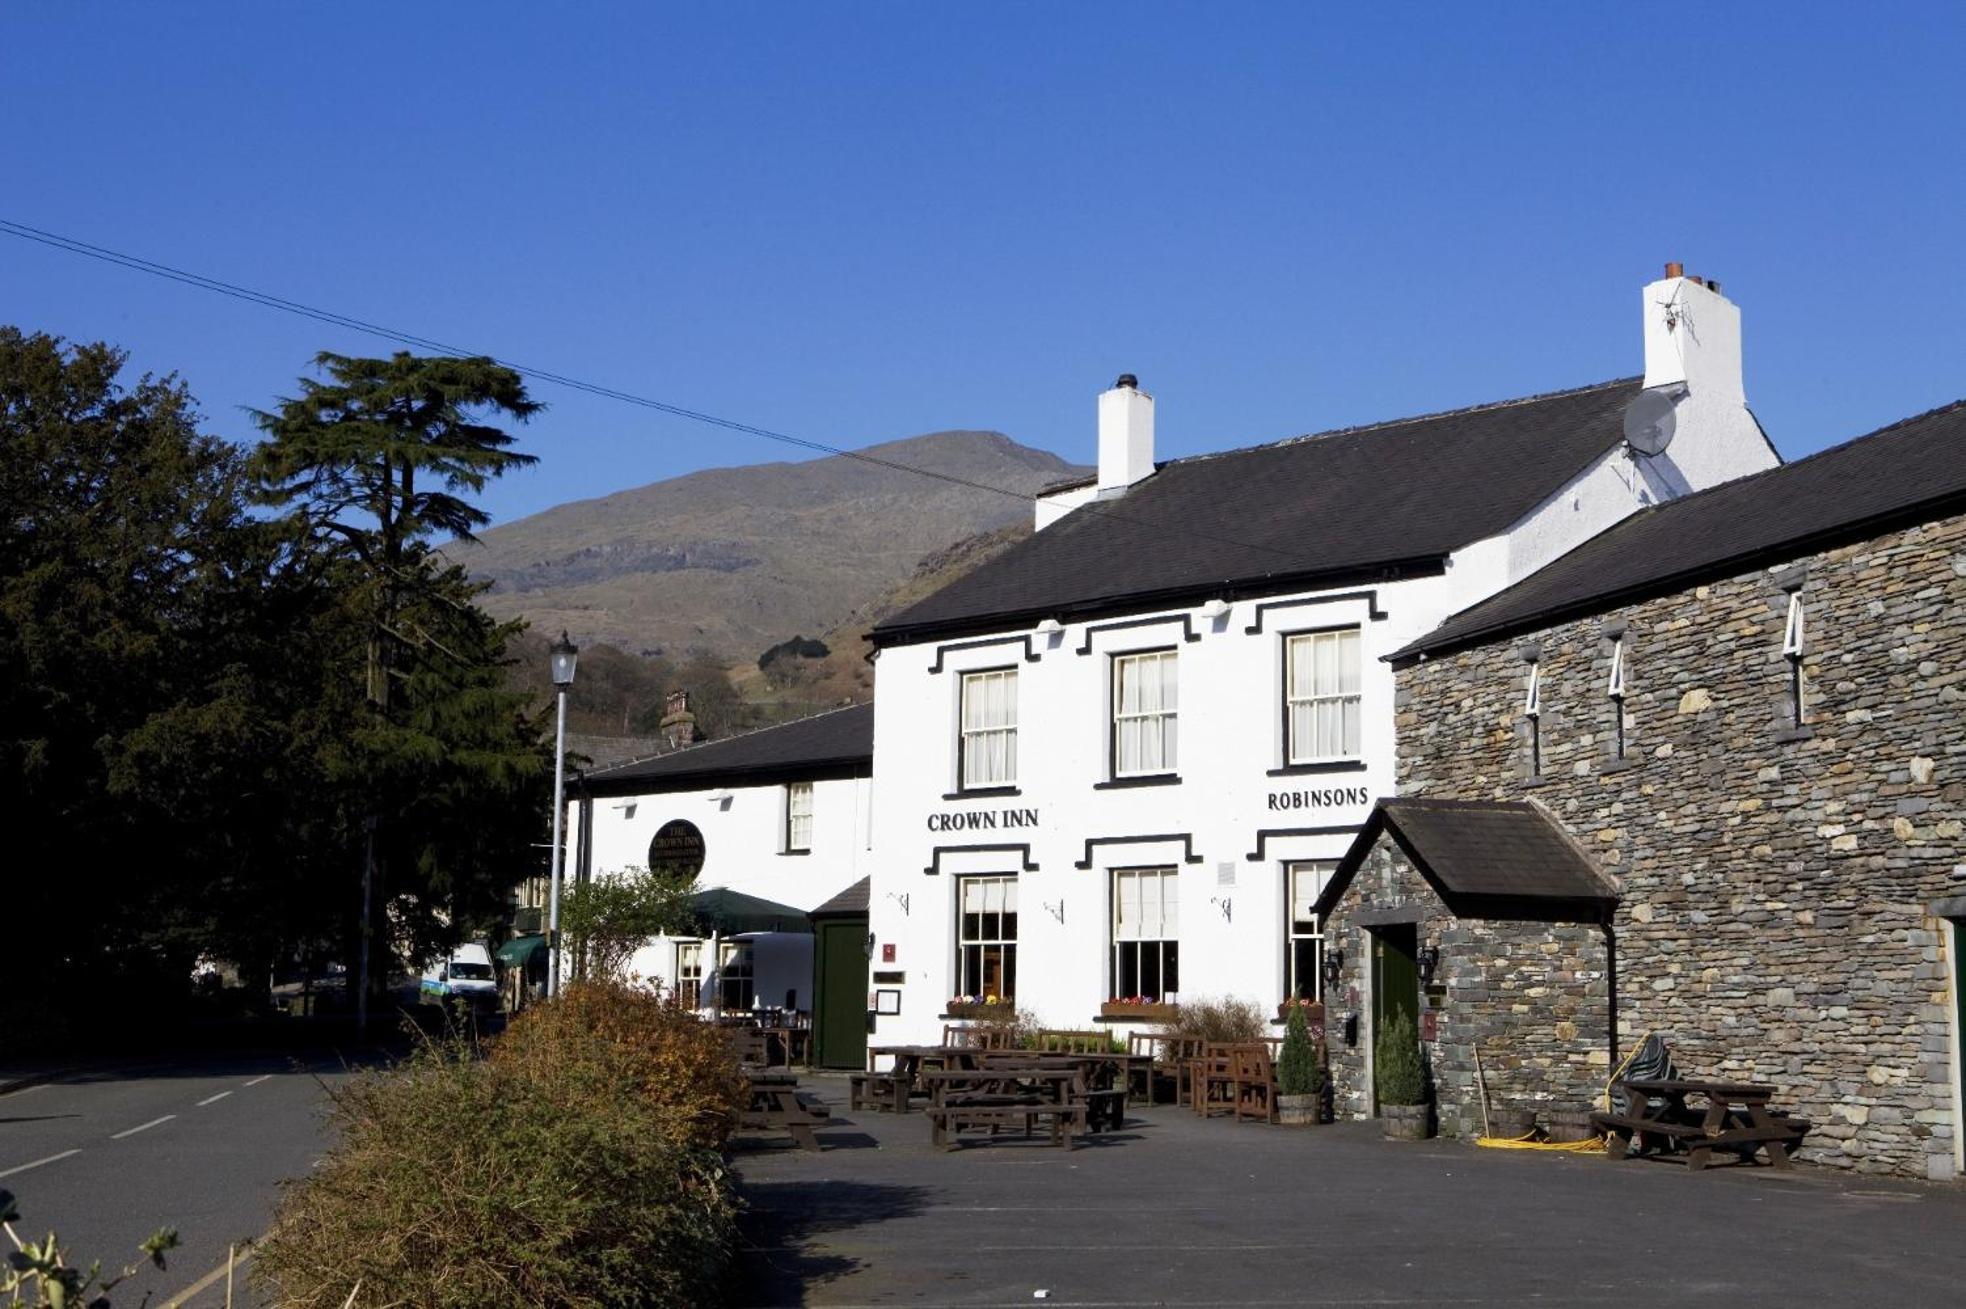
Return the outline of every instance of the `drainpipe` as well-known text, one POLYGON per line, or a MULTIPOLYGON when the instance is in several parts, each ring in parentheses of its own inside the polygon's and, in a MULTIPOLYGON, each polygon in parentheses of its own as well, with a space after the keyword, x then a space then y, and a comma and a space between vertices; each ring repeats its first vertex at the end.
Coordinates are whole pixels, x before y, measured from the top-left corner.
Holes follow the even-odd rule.
POLYGON ((1617 939, 1611 911, 1606 910, 1601 924, 1605 939, 1608 998, 1608 1026, 1607 1035, 1610 1061, 1607 1077, 1620 1063, 1617 963, 1617 939))

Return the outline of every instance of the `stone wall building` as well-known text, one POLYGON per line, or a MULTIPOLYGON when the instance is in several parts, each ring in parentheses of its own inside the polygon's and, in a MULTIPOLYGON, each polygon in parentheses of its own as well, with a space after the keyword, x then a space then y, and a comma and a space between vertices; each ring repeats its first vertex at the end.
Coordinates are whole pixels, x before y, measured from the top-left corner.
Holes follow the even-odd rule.
MULTIPOLYGON (((1490 964, 1499 933, 1425 907, 1420 948, 1437 944, 1445 986, 1432 1050, 1448 1129, 1454 1131, 1478 1033, 1483 1061, 1501 1073, 1504 1097, 1582 1097, 1609 1056, 1600 1031, 1614 1016, 1619 1047, 1657 1030, 1687 1073, 1773 1083, 1783 1104, 1816 1124, 1802 1158, 1869 1171, 1945 1179, 1961 1167, 1959 950, 1966 898, 1966 403, 1926 414, 1804 460, 1644 511, 1396 653, 1397 780, 1401 794, 1532 806, 1560 824, 1620 890, 1608 934, 1517 924, 1504 968, 1490 964), (1551 967, 1539 982, 1520 968, 1522 951, 1548 951, 1551 967), (1592 990, 1606 944, 1615 951, 1601 1009, 1592 990), (1490 1004, 1468 1022, 1455 1012, 1461 988, 1490 1004), (1499 992, 1510 990, 1507 1022, 1493 1023, 1499 992)), ((1373 860, 1326 931, 1351 960, 1372 913, 1424 889, 1388 850, 1364 851, 1365 834, 1347 863, 1373 860)), ((1339 1067, 1341 1101, 1364 1113, 1371 1097, 1356 1058, 1339 1067)))

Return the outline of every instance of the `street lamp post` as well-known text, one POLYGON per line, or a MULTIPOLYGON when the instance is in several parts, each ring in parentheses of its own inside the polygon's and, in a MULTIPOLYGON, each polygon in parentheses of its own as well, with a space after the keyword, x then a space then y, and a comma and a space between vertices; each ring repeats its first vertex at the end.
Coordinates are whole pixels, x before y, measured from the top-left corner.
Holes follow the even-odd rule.
POLYGON ((550 860, 547 940, 548 958, 547 992, 549 996, 558 994, 560 987, 561 953, 559 934, 559 910, 564 848, 564 778, 567 695, 574 678, 578 650, 564 630, 561 637, 549 650, 551 678, 556 689, 557 717, 554 781, 554 801, 550 860))

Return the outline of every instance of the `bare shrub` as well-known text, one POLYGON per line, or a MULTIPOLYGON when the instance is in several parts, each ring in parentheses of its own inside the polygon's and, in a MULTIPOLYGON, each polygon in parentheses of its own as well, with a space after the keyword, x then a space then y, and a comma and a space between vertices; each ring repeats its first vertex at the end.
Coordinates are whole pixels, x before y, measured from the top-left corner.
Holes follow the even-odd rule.
POLYGON ((1216 997, 1182 998, 1175 1019, 1156 1028, 1156 1036, 1195 1039, 1214 1042, 1245 1042, 1258 1040, 1268 1033, 1265 1012, 1252 1001, 1236 997, 1216 997))

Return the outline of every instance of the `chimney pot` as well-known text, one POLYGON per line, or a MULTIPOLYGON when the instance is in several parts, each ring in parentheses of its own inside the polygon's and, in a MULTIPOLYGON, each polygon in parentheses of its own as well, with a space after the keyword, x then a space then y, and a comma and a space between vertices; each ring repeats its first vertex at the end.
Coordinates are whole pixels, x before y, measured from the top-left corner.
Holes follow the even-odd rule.
POLYGON ((1683 263, 1676 261, 1669 261, 1664 266, 1664 277, 1668 279, 1678 278, 1684 276, 1683 263))
POLYGON ((1129 373, 1123 373, 1118 378, 1115 384, 1116 388, 1138 389, 1138 383, 1136 375, 1129 373))

